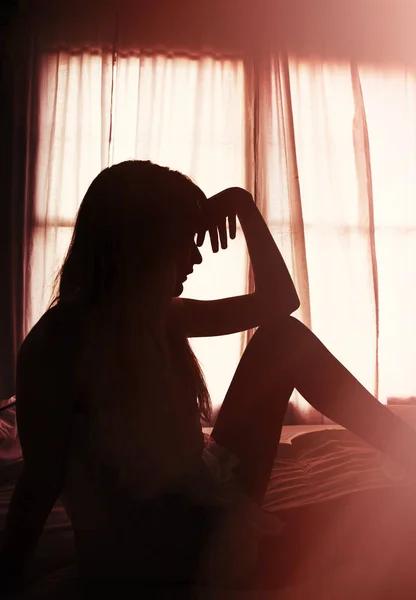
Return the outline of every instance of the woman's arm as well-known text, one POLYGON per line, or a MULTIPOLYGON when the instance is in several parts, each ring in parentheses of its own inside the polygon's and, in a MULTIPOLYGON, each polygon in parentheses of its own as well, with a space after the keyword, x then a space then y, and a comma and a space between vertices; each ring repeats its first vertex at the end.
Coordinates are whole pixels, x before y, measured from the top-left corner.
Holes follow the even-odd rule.
POLYGON ((72 400, 67 376, 68 370, 67 357, 70 344, 66 345, 57 339, 49 338, 48 345, 40 343, 39 329, 34 335, 30 334, 23 345, 18 358, 16 399, 18 431, 23 453, 24 463, 21 475, 16 485, 10 504, 6 524, 5 537, 0 557, 0 563, 3 573, 8 573, 9 578, 19 580, 24 573, 33 554, 47 518, 62 488, 65 476, 71 429, 72 400))
POLYGON ((245 330, 276 321, 294 312, 300 305, 298 296, 292 280, 281 254, 267 226, 249 193, 240 188, 230 188, 207 200, 207 214, 204 224, 202 234, 198 236, 198 245, 202 244, 206 231, 210 234, 213 251, 218 251, 218 236, 223 249, 227 247, 226 223, 227 219, 231 238, 235 237, 235 217, 238 217, 245 236, 254 275, 255 290, 252 294, 212 301, 203 301, 188 299, 173 299, 171 321, 189 337, 197 337, 223 335, 245 330))
POLYGON ((243 190, 239 191, 240 198, 238 216, 245 236, 254 276, 255 284, 255 292, 262 310, 268 320, 274 320, 277 310, 282 317, 290 314, 298 308, 300 303, 294 284, 281 254, 260 212, 254 203, 251 195, 243 190))
POLYGON ((24 468, 18 480, 10 504, 6 523, 5 536, 0 558, 0 566, 2 573, 2 579, 6 576, 10 583, 17 583, 24 578, 42 532, 46 520, 53 507, 62 487, 62 471, 58 474, 52 473, 50 468, 33 470, 24 468))

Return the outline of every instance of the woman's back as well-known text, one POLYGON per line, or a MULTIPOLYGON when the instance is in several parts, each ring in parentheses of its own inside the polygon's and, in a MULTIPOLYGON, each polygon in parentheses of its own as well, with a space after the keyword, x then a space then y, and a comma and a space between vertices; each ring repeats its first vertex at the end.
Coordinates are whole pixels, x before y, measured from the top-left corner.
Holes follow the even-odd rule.
MULTIPOLYGON (((173 557, 191 560, 189 552, 180 551, 184 543, 193 548, 192 514, 199 509, 191 509, 184 490, 185 479, 201 468, 203 440, 195 398, 191 399, 191 388, 169 379, 170 367, 176 373, 181 361, 179 355, 172 358, 174 364, 167 366, 149 332, 124 328, 122 316, 114 322, 115 310, 92 313, 78 305, 58 305, 45 314, 26 339, 21 352, 21 394, 30 389, 31 374, 37 367, 37 359, 49 345, 56 346, 56 373, 43 373, 45 379, 59 373, 56 385, 56 402, 63 398, 71 403, 71 433, 62 498, 73 524, 80 566, 85 573, 98 575, 111 572, 125 575, 133 570, 137 576, 142 572, 151 577, 171 577, 182 570, 173 557)), ((38 409, 38 419, 48 419, 40 401, 38 409)), ((36 424, 33 422, 32 435, 36 435, 36 424)))

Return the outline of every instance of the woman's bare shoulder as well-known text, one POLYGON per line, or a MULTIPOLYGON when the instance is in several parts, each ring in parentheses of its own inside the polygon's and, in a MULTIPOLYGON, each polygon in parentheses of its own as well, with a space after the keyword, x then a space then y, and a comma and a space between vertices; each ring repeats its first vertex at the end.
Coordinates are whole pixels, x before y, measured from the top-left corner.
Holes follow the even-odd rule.
POLYGON ((85 323, 85 312, 80 307, 72 306, 66 306, 58 304, 45 312, 26 337, 20 348, 18 356, 18 364, 30 362, 33 367, 46 361, 56 363, 72 358, 74 352, 78 342, 85 323))

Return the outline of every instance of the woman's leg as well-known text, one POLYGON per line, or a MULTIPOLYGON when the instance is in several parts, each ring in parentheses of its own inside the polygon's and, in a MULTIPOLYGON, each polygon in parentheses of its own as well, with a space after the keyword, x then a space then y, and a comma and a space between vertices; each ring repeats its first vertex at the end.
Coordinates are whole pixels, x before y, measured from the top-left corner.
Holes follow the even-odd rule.
POLYGON ((289 354, 286 349, 291 344, 291 340, 285 338, 285 333, 274 328, 258 328, 249 343, 242 356, 221 407, 213 429, 212 436, 217 443, 225 447, 239 458, 240 462, 237 474, 244 491, 257 502, 261 503, 267 488, 271 471, 277 452, 283 420, 289 400, 294 388, 292 369, 288 369, 289 354), (274 341, 278 339, 282 342, 278 346, 274 341))
POLYGON ((375 399, 357 380, 328 350, 310 330, 293 317, 289 317, 270 327, 260 327, 251 340, 239 364, 223 403, 211 435, 217 443, 227 448, 239 458, 241 463, 237 473, 244 490, 256 501, 261 502, 265 493, 276 453, 283 419, 291 393, 295 387, 309 403, 324 415, 348 429, 416 474, 416 432, 375 399))

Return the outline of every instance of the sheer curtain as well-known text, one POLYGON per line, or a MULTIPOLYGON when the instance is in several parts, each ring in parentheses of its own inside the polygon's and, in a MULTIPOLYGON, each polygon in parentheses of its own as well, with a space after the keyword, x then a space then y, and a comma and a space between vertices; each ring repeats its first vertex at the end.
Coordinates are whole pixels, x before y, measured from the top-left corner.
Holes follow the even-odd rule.
MULTIPOLYGON (((192 177, 208 196, 230 186, 246 186, 244 69, 242 62, 209 58, 196 59, 181 57, 102 54, 73 54, 61 52, 44 57, 41 71, 39 141, 36 196, 37 215, 32 256, 30 301, 26 311, 28 329, 46 309, 52 291, 51 284, 69 244, 75 215, 80 202, 91 180, 106 166, 131 158, 146 159, 177 169, 192 177)), ((202 249, 204 261, 186 285, 184 296, 208 299, 244 293, 246 286, 246 252, 243 237, 240 231, 227 251, 213 256, 208 241, 202 249)), ((221 402, 240 357, 241 334, 221 338, 193 339, 192 343, 206 375, 214 405, 221 402)))
MULTIPOLYGON (((416 206, 413 200, 416 175, 416 73, 408 69, 315 60, 306 61, 280 53, 257 61, 254 65, 238 60, 110 53, 59 53, 44 56, 41 69, 35 229, 30 276, 30 299, 26 312, 28 329, 45 309, 51 293, 51 282, 68 245, 76 210, 92 178, 105 166, 129 158, 150 159, 188 173, 209 196, 227 186, 239 185, 252 190, 289 267, 302 300, 296 315, 310 327, 363 384, 383 402, 390 396, 406 398, 416 395, 416 381, 413 375, 416 327, 415 304, 416 206)), ((184 295, 207 299, 243 293, 247 286, 247 256, 241 231, 228 250, 213 256, 207 244, 203 249, 204 262, 187 284, 184 295)), ((204 369, 215 405, 221 402, 244 345, 244 335, 192 341, 204 369)), ((293 400, 306 420, 320 420, 303 399, 294 394, 293 400)))
MULTIPOLYGON (((372 67, 344 62, 308 61, 282 56, 270 58, 259 65, 259 148, 258 175, 261 182, 261 197, 268 223, 292 270, 303 303, 299 316, 362 383, 384 403, 391 397, 409 401, 416 391, 416 380, 414 376, 416 320, 415 305, 416 283, 416 206, 414 200, 416 169, 416 115, 415 110, 416 72, 405 68, 372 67)), ((300 397, 299 404, 305 414, 313 415, 300 397)))

